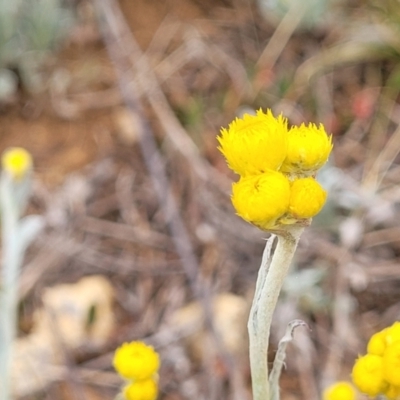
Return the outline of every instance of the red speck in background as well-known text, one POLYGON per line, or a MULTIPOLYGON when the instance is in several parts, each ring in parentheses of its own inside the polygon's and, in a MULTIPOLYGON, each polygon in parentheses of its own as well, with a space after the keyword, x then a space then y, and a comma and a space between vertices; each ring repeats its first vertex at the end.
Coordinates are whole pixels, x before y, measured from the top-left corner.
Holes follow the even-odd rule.
POLYGON ((377 91, 374 89, 368 88, 358 91, 354 96, 352 100, 352 112, 355 117, 359 119, 364 120, 369 119, 372 115, 374 111, 377 97, 377 91))

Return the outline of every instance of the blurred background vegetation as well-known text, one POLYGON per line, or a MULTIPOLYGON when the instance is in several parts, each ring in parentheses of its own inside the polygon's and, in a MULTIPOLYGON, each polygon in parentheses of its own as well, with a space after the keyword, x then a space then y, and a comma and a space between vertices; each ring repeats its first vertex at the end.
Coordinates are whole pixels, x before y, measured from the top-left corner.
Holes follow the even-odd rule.
POLYGON ((47 82, 39 73, 49 57, 54 56, 54 52, 59 49, 62 42, 72 25, 73 18, 72 11, 67 9, 61 0, 37 0, 31 1, 21 0, 13 1, 3 0, 0 5, 0 101, 5 102, 16 95, 19 83, 27 90, 34 93, 43 89, 47 82))
MULTIPOLYGON (((19 340, 29 340, 37 329, 37 312, 52 303, 46 289, 67 283, 72 285, 87 275, 101 275, 114 289, 112 318, 101 313, 97 295, 92 295, 75 308, 88 318, 78 318, 64 330, 82 332, 73 344, 66 338, 60 354, 47 365, 46 379, 30 387, 30 394, 16 381, 16 392, 28 399, 111 399, 121 384, 111 367, 112 352, 121 342, 144 338, 159 350, 163 361, 160 373, 160 399, 249 399, 249 376, 245 335, 246 311, 253 289, 263 246, 263 233, 236 218, 228 197, 233 178, 217 149, 216 134, 236 116, 263 107, 285 115, 291 123, 320 122, 333 134, 334 150, 330 161, 318 178, 329 191, 329 201, 303 237, 277 313, 272 350, 290 319, 301 318, 311 326, 311 332, 297 333, 282 381, 282 399, 319 399, 322 388, 338 379, 348 379, 353 359, 363 352, 369 335, 400 319, 400 185, 400 105, 400 3, 396 0, 124 0, 0 0, 0 141, 1 147, 24 146, 35 159, 35 181, 28 213, 42 213, 48 226, 28 252, 21 277, 19 340), (214 298, 213 328, 200 329, 205 298, 214 298), (93 336, 100 318, 110 322, 107 339, 93 336), (227 333, 238 332, 232 339, 227 333)), ((74 294, 61 299, 59 310, 73 298, 86 297, 74 294)), ((86 288, 78 293, 98 293, 86 288)))

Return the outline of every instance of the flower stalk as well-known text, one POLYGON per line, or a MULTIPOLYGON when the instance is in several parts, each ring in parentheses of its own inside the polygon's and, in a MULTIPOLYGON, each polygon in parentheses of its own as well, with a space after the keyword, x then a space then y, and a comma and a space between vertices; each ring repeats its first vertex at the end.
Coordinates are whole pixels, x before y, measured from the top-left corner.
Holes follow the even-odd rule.
POLYGON ((1 158, 2 170, 0 177, 0 201, 2 244, 2 263, 0 273, 0 400, 9 400, 11 396, 11 364, 13 353, 13 342, 16 336, 18 301, 18 283, 21 266, 26 248, 44 225, 43 217, 32 215, 21 218, 29 197, 32 165, 31 155, 25 150, 21 148, 10 148, 4 152, 1 158))
MULTIPOLYGON (((268 377, 268 347, 272 318, 281 289, 286 275, 289 268, 299 240, 304 228, 295 226, 277 235, 278 241, 271 262, 267 258, 266 253, 270 253, 271 243, 267 242, 263 259, 258 276, 255 295, 251 309, 248 324, 250 348, 250 363, 252 374, 253 400, 269 400, 270 396, 270 391, 268 377)), ((269 239, 273 241, 275 237, 269 239)))
POLYGON ((3 178, 0 184, 1 188, 0 196, 1 202, 2 216, 2 259, 0 305, 1 335, 0 356, 0 400, 8 400, 10 397, 10 369, 12 354, 12 344, 16 333, 17 307, 17 279, 19 272, 21 261, 21 254, 17 250, 18 246, 17 237, 17 230, 19 214, 16 204, 12 200, 11 192, 8 188, 8 182, 3 178))

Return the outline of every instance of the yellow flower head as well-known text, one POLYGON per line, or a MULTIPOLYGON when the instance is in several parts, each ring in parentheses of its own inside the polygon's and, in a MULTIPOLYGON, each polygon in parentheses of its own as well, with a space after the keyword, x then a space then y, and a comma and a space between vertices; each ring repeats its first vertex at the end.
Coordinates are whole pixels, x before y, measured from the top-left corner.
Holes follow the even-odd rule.
POLYGON ((375 355, 382 356, 386 348, 386 337, 388 329, 388 328, 385 329, 372 335, 367 345, 367 352, 375 355))
POLYGON ((393 325, 385 329, 386 333, 386 338, 385 336, 386 344, 389 345, 395 342, 400 341, 400 322, 398 321, 396 321, 393 325))
POLYGON ((314 178, 310 177, 304 178, 297 179, 292 183, 289 206, 289 211, 292 216, 297 219, 304 219, 311 218, 320 212, 326 201, 327 193, 314 178))
POLYGON ((158 392, 157 382, 153 379, 147 379, 143 380, 135 381, 126 386, 123 391, 123 394, 126 400, 156 400, 158 392))
POLYGON ((14 180, 20 180, 31 170, 32 166, 32 158, 29 152, 22 148, 18 147, 13 147, 6 150, 3 154, 1 159, 2 163, 2 167, 4 171, 8 172, 14 180))
POLYGON ((265 173, 253 176, 243 177, 237 182, 232 185, 232 202, 237 214, 245 220, 263 229, 268 229, 274 227, 276 220, 286 212, 289 204, 290 190, 290 185, 289 181, 283 174, 273 171, 266 171, 265 173))
POLYGON ((342 382, 337 382, 325 389, 323 393, 323 400, 356 400, 356 392, 354 388, 351 384, 347 382, 341 381, 342 382))
POLYGON ((228 129, 222 128, 221 135, 217 138, 220 145, 219 149, 225 157, 230 168, 241 176, 245 176, 259 174, 270 170, 278 170, 286 156, 287 148, 287 120, 281 116, 275 118, 269 109, 265 114, 261 109, 254 115, 245 114, 242 118, 237 118, 229 125, 228 129))
POLYGON ((389 400, 399 400, 400 398, 400 386, 396 386, 392 385, 389 384, 383 393, 389 400))
POLYGON ((361 392, 373 397, 383 392, 387 386, 387 382, 384 380, 383 373, 383 359, 379 356, 371 354, 367 354, 357 359, 353 367, 352 374, 352 379, 354 384, 361 392))
POLYGON ((367 353, 374 354, 382 356, 387 346, 397 341, 400 341, 400 322, 396 321, 393 325, 384 329, 383 330, 372 335, 368 343, 367 348, 367 353))
POLYGON ((383 373, 384 379, 392 385, 400 386, 400 340, 387 346, 384 352, 383 357, 383 373))
POLYGON ((134 380, 145 380, 154 376, 157 372, 160 364, 159 355, 151 346, 148 346, 144 343, 139 341, 135 341, 130 343, 125 343, 116 350, 113 361, 114 368, 123 378, 134 380))
POLYGON ((293 126, 288 133, 288 146, 287 155, 281 167, 282 172, 302 174, 312 174, 324 165, 328 159, 329 156, 332 149, 332 143, 331 136, 327 135, 322 124, 320 124, 318 128, 315 124, 310 123, 308 126, 301 124, 301 126, 293 126))

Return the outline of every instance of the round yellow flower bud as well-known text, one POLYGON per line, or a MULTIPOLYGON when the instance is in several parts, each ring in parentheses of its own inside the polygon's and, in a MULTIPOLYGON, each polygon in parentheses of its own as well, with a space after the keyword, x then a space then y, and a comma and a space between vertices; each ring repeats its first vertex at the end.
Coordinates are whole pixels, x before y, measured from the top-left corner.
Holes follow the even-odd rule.
POLYGON ((387 385, 383 376, 383 358, 379 356, 371 354, 367 354, 358 358, 353 366, 352 377, 353 382, 360 391, 372 397, 377 395, 383 392, 387 385))
POLYGON ((337 382, 325 389, 323 393, 323 400, 356 400, 356 391, 350 383, 342 381, 343 382, 337 382))
POLYGON ((270 110, 265 113, 260 109, 255 116, 246 114, 241 118, 237 118, 229 125, 228 129, 222 128, 221 134, 217 139, 220 145, 219 149, 225 157, 230 168, 235 172, 242 176, 254 175, 262 173, 268 170, 278 170, 286 156, 287 146, 287 120, 281 116, 275 118, 270 110))
POLYGON ((395 342, 400 341, 400 322, 396 321, 393 325, 385 329, 386 333, 385 340, 386 340, 386 344, 389 345, 395 342))
POLYGON ((387 388, 383 391, 383 394, 390 400, 399 400, 400 398, 400 386, 396 386, 392 385, 389 384, 387 388))
POLYGON ((245 220, 263 229, 269 229, 274 227, 276 220, 286 212, 289 204, 290 190, 290 184, 288 179, 283 174, 273 171, 266 171, 265 173, 253 176, 243 177, 236 183, 232 184, 232 202, 237 214, 245 220))
POLYGON ((157 382, 153 379, 147 379, 143 380, 135 381, 125 387, 123 391, 123 394, 126 400, 156 400, 158 392, 157 382))
POLYGON ((384 329, 383 330, 372 335, 368 343, 367 348, 367 353, 374 354, 382 356, 387 346, 397 341, 400 341, 400 322, 396 321, 393 325, 384 329))
POLYGON ((147 346, 145 343, 138 341, 129 343, 125 343, 116 350, 113 361, 114 368, 123 378, 134 380, 144 380, 152 377, 158 370, 160 363, 159 356, 151 346, 147 346))
POLYGON ((386 337, 388 329, 385 329, 372 335, 367 345, 367 352, 375 355, 382 356, 386 347, 386 337))
POLYGON ((3 170, 9 173, 14 180, 20 180, 31 170, 32 166, 32 158, 29 152, 22 148, 18 147, 13 147, 8 149, 3 153, 1 161, 3 170))
POLYGON ((387 346, 384 352, 383 357, 383 375, 385 380, 391 384, 396 386, 400 386, 400 340, 387 346))
POLYGON ((327 195, 326 191, 321 186, 313 177, 309 177, 307 178, 301 178, 294 181, 291 186, 291 191, 289 205, 289 211, 292 216, 297 219, 304 219, 311 218, 320 212, 325 203, 327 195))
POLYGON ((332 143, 331 136, 327 135, 322 124, 318 127, 314 124, 310 123, 307 127, 304 123, 300 126, 293 126, 288 133, 288 146, 287 155, 281 167, 282 172, 302 174, 310 174, 316 171, 326 163, 332 149, 332 143))

